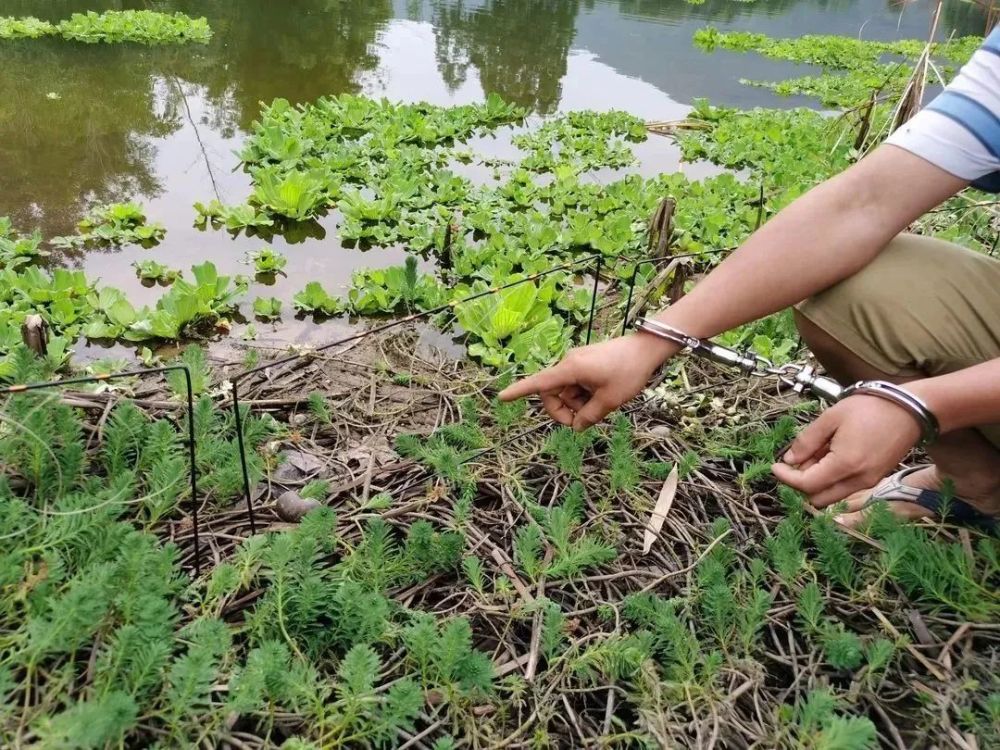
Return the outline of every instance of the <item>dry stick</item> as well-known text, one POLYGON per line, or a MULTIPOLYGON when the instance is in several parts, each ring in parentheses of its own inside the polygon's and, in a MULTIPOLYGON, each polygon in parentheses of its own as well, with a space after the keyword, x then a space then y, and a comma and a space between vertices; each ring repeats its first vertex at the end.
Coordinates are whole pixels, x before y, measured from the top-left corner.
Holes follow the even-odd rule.
POLYGON ((639 316, 655 294, 657 289, 666 284, 671 275, 678 267, 683 259, 675 258, 662 269, 657 274, 639 293, 635 298, 633 304, 630 309, 627 320, 627 325, 631 325, 639 316))
MULTIPOLYGON (((529 650, 529 657, 525 672, 525 680, 530 683, 534 681, 539 656, 541 632, 543 624, 543 615, 542 608, 538 607, 533 617, 532 632, 529 650)), ((543 599, 545 590, 545 578, 542 574, 537 587, 537 599, 543 599)), ((544 558, 542 569, 547 567, 553 556, 553 551, 550 546, 546 551, 544 558)))
POLYGON ((360 503, 361 507, 367 504, 369 498, 371 487, 376 454, 374 448, 370 454, 366 470, 364 476, 364 481, 360 503))
POLYGON ((914 633, 921 645, 929 646, 938 643, 931 633, 918 610, 911 608, 907 610, 906 614, 914 633))
POLYGON ((488 540, 485 542, 491 546, 490 552, 491 556, 500 568, 503 573, 510 579, 512 584, 521 596, 527 602, 533 601, 533 597, 517 575, 510 561, 506 557, 504 552, 498 547, 488 540))
POLYGON ((898 750, 908 750, 907 746, 900 734, 897 728, 878 701, 870 701, 869 704, 880 717, 886 729, 889 733, 895 743, 898 750))
POLYGON ((586 745, 586 738, 578 722, 577 716, 570 705, 565 692, 561 696, 562 702, 566 709, 568 718, 569 718, 570 722, 575 729, 582 742, 586 745))
POLYGON ((968 623, 963 623, 947 641, 939 653, 937 661, 943 664, 947 669, 951 670, 950 655, 950 649, 970 631, 973 627, 968 623))
POLYGON ((530 653, 526 653, 518 657, 513 658, 495 669, 495 672, 498 677, 502 677, 510 673, 519 669, 523 669, 528 663, 530 658, 530 653))
MULTIPOLYGON (((933 675, 942 682, 947 682, 949 678, 918 650, 911 643, 906 643, 905 647, 913 657, 933 675)), ((901 634, 898 630, 878 608, 872 606, 871 610, 883 625, 887 632, 891 635, 899 642, 903 640, 901 634)))
POLYGON ((695 569, 700 563, 711 551, 715 546, 731 533, 731 528, 725 531, 713 540, 698 557, 694 562, 682 569, 668 573, 658 578, 651 583, 640 589, 637 593, 647 593, 671 578, 681 575, 685 575, 695 569))
POLYGON ((602 734, 606 736, 610 733, 614 713, 615 701, 615 686, 613 685, 608 688, 608 693, 606 701, 605 711, 602 729, 602 734))
POLYGON ((444 719, 439 719, 417 734, 412 736, 406 742, 399 746, 398 750, 407 750, 405 749, 418 745, 426 737, 438 728, 444 723, 444 719))

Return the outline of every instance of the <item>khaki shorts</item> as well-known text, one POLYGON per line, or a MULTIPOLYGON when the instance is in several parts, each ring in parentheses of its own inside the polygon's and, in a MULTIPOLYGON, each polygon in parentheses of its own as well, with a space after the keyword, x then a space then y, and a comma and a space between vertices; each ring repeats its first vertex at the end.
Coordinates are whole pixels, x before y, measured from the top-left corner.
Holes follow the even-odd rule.
MULTIPOLYGON (((945 374, 1000 357, 1000 261, 944 241, 915 235, 901 234, 871 263, 855 275, 796 306, 800 313, 867 363, 889 376, 908 377, 945 374)), ((990 442, 1000 448, 1000 424, 978 428, 990 442)))

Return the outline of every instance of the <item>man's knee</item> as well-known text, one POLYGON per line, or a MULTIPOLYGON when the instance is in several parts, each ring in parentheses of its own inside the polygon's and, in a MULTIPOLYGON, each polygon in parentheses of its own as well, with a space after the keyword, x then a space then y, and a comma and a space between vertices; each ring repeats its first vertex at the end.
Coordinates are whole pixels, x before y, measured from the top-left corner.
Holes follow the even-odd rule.
MULTIPOLYGON (((941 374, 993 358, 1000 353, 1000 331, 990 311, 999 310, 995 290, 1000 282, 1000 263, 984 256, 937 239, 904 234, 895 238, 873 261, 859 272, 797 305, 797 313, 804 319, 876 369, 888 375, 903 377, 941 374)), ((803 326, 803 339, 818 338, 808 325, 803 326)))
POLYGON ((919 358, 912 345, 918 337, 914 331, 922 324, 914 319, 913 300, 927 299, 935 279, 927 264, 929 247, 911 235, 902 235, 893 240, 875 259, 860 271, 806 300, 796 307, 796 317, 802 337, 821 363, 838 378, 842 372, 846 378, 888 376, 906 378, 920 374, 919 358))

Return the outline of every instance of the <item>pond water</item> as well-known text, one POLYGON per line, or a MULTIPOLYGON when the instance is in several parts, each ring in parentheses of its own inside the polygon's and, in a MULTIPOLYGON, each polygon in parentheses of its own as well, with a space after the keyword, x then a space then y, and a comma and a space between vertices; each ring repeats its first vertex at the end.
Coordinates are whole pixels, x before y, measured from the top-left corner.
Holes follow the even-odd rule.
MULTIPOLYGON (((399 100, 445 104, 475 101, 492 91, 541 115, 580 108, 625 109, 647 119, 666 120, 683 117, 695 96, 734 106, 789 106, 810 102, 776 98, 766 91, 739 84, 741 78, 776 79, 799 73, 791 66, 753 56, 719 52, 707 56, 691 44, 692 33, 709 22, 721 28, 760 31, 777 36, 830 33, 889 39, 927 36, 930 3, 926 0, 901 4, 879 0, 710 0, 699 6, 679 0, 423 0, 196 0, 117 2, 110 0, 3 0, 2 14, 58 20, 78 11, 141 7, 207 17, 215 33, 211 44, 149 49, 130 45, 87 45, 52 39, 0 42, 0 216, 10 215, 22 231, 38 226, 46 236, 70 233, 82 214, 95 203, 136 199, 144 204, 151 219, 167 225, 167 238, 156 249, 126 248, 56 258, 126 291, 135 302, 152 302, 163 290, 142 288, 132 269, 133 261, 150 257, 180 269, 209 258, 225 273, 249 273, 242 256, 263 246, 262 240, 194 229, 192 203, 217 197, 226 204, 244 201, 250 185, 234 154, 264 101, 279 97, 304 102, 328 93, 357 92, 399 100)), ((334 215, 323 221, 325 236, 293 242, 276 237, 270 244, 290 258, 286 276, 272 286, 252 285, 248 298, 274 294, 286 303, 285 324, 257 326, 261 342, 330 340, 349 323, 343 320, 316 327, 291 319, 289 299, 310 280, 321 280, 332 292, 345 284, 356 267, 400 264, 403 251, 378 249, 364 253, 339 246, 334 215)), ((981 33, 985 23, 972 4, 954 1, 946 4, 942 32, 981 33)), ((677 170, 677 152, 665 139, 654 138, 641 147, 642 171, 677 170)))

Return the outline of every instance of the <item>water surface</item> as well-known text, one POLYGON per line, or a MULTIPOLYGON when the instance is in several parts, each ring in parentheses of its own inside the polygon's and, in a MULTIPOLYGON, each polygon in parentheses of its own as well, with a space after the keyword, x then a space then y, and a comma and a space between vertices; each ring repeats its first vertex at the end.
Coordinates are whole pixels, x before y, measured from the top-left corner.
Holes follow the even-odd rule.
MULTIPOLYGON (((249 273, 241 258, 263 240, 194 229, 192 202, 215 198, 231 204, 244 201, 250 186, 234 154, 258 113, 260 102, 279 97, 305 102, 326 94, 357 92, 398 100, 453 104, 479 100, 492 91, 541 115, 580 108, 625 109, 647 119, 682 118, 695 96, 734 106, 791 106, 809 101, 774 97, 770 92, 741 85, 740 78, 776 79, 799 73, 793 66, 749 55, 699 52, 691 43, 692 32, 706 24, 784 36, 827 32, 883 39, 927 36, 930 2, 900 4, 874 0, 710 0, 699 6, 676 0, 301 0, 291 4, 264 0, 166 0, 155 2, 96 0, 4 0, 1 13, 57 20, 78 11, 138 7, 207 16, 215 33, 210 45, 156 48, 127 45, 87 45, 55 39, 0 42, 0 216, 10 215, 21 229, 40 228, 46 236, 69 233, 87 208, 97 203, 137 199, 168 229, 166 240, 155 249, 127 248, 57 258, 127 291, 135 302, 153 302, 163 291, 141 287, 130 264, 151 257, 180 269, 210 258, 224 273, 249 273)), ((278 237, 269 243, 289 257, 288 275, 272 286, 254 284, 247 298, 271 294, 285 301, 285 322, 275 327, 258 324, 261 340, 326 341, 348 323, 313 326, 292 320, 290 297, 310 280, 320 279, 332 292, 345 285, 355 267, 401 263, 400 249, 350 250, 339 246, 333 215, 323 221, 325 235, 291 243, 278 237)), ((982 33, 983 20, 969 3, 949 2, 942 25, 943 33, 982 33)), ((641 146, 642 172, 677 170, 677 151, 663 138, 641 146)))

